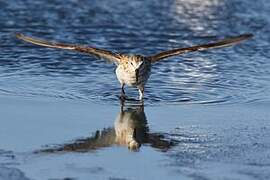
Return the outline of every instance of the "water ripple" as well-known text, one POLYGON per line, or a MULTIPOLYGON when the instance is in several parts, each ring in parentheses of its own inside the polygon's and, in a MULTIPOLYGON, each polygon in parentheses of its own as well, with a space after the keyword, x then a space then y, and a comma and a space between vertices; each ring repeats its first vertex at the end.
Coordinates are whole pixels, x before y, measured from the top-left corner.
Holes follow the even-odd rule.
MULTIPOLYGON (((270 2, 262 0, 255 4, 242 0, 235 1, 203 0, 190 1, 180 0, 171 0, 162 2, 155 0, 127 2, 123 0, 117 0, 112 3, 108 0, 100 1, 73 0, 67 1, 32 1, 28 0, 21 2, 11 0, 4 2, 0 2, 1 51, 0 62, 0 94, 9 94, 25 96, 36 96, 88 100, 103 103, 118 103, 119 85, 114 74, 114 66, 99 59, 92 57, 67 51, 51 50, 26 44, 16 40, 14 36, 14 32, 22 32, 48 39, 54 39, 59 41, 90 45, 121 52, 149 55, 164 50, 202 43, 227 36, 247 32, 253 32, 256 37, 252 40, 235 47, 185 55, 162 61, 153 66, 153 72, 146 90, 147 104, 165 104, 199 103, 203 104, 218 103, 238 103, 269 100, 270 79, 269 22, 268 14, 270 2)), ((137 96, 137 91, 128 88, 128 93, 132 96, 137 96)))

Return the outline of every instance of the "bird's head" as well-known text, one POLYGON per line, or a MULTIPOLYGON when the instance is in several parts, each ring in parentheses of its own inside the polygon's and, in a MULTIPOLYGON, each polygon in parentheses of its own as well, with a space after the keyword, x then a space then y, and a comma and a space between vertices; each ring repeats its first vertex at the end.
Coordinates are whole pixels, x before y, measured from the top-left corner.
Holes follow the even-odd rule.
POLYGON ((141 144, 139 143, 135 140, 130 140, 132 141, 128 142, 128 149, 132 151, 139 151, 141 144))
POLYGON ((131 69, 135 71, 135 72, 138 71, 138 70, 142 65, 144 62, 144 57, 139 55, 134 55, 130 56, 128 61, 128 65, 130 68, 131 69))

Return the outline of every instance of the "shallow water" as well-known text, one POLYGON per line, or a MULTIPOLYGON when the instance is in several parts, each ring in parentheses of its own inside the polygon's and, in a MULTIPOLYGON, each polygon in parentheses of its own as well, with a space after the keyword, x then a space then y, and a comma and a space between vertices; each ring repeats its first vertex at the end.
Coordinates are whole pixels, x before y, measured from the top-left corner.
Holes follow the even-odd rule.
MULTIPOLYGON (((270 71, 269 52, 269 1, 261 0, 255 4, 251 1, 220 1, 216 0, 206 1, 197 0, 193 1, 171 0, 162 3, 156 0, 126 2, 122 0, 111 1, 88 1, 48 1, 13 1, 1 2, 0 21, 1 28, 0 87, 0 93, 23 96, 54 97, 62 99, 79 99, 108 104, 115 103, 119 94, 119 84, 114 73, 115 66, 87 55, 65 51, 48 49, 31 45, 15 39, 14 32, 21 32, 42 38, 72 43, 89 45, 120 52, 148 55, 154 54, 164 50, 204 43, 228 36, 244 33, 254 33, 255 37, 251 40, 237 46, 204 52, 187 54, 179 57, 174 57, 154 65, 151 77, 146 89, 147 104, 218 103, 233 103, 269 100, 269 75, 270 71)), ((129 95, 136 97, 138 92, 130 90, 129 95)))
MULTIPOLYGON (((239 179, 270 179, 270 143, 270 116, 269 112, 270 82, 270 23, 269 18, 270 2, 266 0, 259 0, 255 2, 248 0, 173 0, 161 1, 155 0, 139 1, 109 0, 96 1, 78 0, 58 1, 10 1, 0 1, 0 115, 0 179, 24 180, 33 179, 111 179, 190 179, 194 180, 239 179), (121 109, 118 98, 120 91, 119 84, 114 73, 115 66, 104 61, 88 55, 39 47, 19 41, 13 36, 17 32, 22 32, 28 35, 70 43, 83 44, 120 52, 150 55, 169 49, 189 46, 243 33, 254 33, 253 39, 232 47, 173 57, 153 65, 152 74, 146 88, 146 97, 144 111, 140 106, 128 104, 121 109), (135 135, 138 144, 133 144, 127 142, 135 135)), ((136 97, 138 92, 133 89, 127 89, 128 96, 136 97)))
POLYGON ((216 106, 194 105, 145 107, 144 112, 138 111, 137 107, 125 107, 122 121, 118 121, 121 114, 120 108, 115 106, 99 105, 77 101, 66 101, 23 98, 1 98, 0 113, 5 118, 1 120, 0 133, 1 137, 0 146, 0 179, 59 179, 78 179, 82 180, 93 179, 177 179, 211 180, 222 179, 241 179, 245 180, 262 179, 267 180, 270 176, 270 160, 269 155, 270 151, 270 121, 269 104, 251 104, 242 106, 234 105, 222 105, 216 106), (132 128, 136 129, 136 136, 141 145, 140 149, 128 150, 128 144, 122 143, 117 143, 115 131, 120 131, 125 135, 132 128), (137 115, 129 116, 132 111, 137 111, 137 115))

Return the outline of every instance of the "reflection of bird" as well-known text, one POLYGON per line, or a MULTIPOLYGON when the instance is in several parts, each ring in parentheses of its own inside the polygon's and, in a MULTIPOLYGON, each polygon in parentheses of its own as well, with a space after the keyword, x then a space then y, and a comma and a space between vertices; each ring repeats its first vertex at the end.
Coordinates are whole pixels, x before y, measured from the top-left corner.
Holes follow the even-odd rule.
POLYGON ((140 100, 142 100, 144 95, 144 88, 147 81, 150 75, 151 69, 151 64, 156 62, 162 59, 178 55, 189 52, 207 50, 205 49, 224 47, 236 44, 253 36, 250 34, 246 34, 238 36, 207 44, 205 44, 184 48, 175 49, 167 51, 162 52, 152 56, 131 55, 127 55, 118 53, 114 53, 110 51, 105 50, 91 47, 86 47, 77 45, 73 45, 58 43, 50 42, 25 36, 21 34, 17 34, 17 38, 21 39, 34 44, 51 48, 57 48, 70 50, 77 51, 94 55, 108 60, 115 63, 117 65, 116 72, 117 77, 121 85, 121 97, 125 100, 125 95, 124 86, 126 85, 139 88, 140 100))
POLYGON ((141 144, 149 144, 153 147, 159 149, 163 151, 167 150, 177 143, 173 140, 165 140, 164 134, 158 133, 149 133, 149 131, 143 105, 135 107, 136 108, 132 107, 125 109, 122 107, 116 119, 114 124, 114 128, 105 128, 101 131, 97 131, 93 136, 86 138, 78 139, 71 143, 66 144, 38 151, 39 152, 47 152, 51 153, 54 152, 65 151, 86 152, 99 149, 105 147, 109 147, 115 145, 123 146, 127 146, 129 150, 135 151, 139 150, 141 144))
POLYGON ((134 150, 139 149, 141 143, 145 142, 146 134, 148 130, 146 118, 144 111, 144 107, 142 106, 137 107, 139 108, 134 109, 130 108, 126 110, 121 109, 121 111, 117 117, 115 122, 114 124, 116 135, 116 143, 119 144, 124 144, 128 146, 128 148, 134 150))

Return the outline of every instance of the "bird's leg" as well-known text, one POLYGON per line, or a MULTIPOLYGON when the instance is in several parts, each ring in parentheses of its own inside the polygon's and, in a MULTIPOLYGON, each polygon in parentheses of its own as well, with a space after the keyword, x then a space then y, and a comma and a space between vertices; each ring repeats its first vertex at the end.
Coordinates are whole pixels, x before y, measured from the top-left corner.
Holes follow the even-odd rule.
POLYGON ((120 99, 120 102, 121 106, 120 108, 121 116, 124 112, 124 100, 120 99))
POLYGON ((126 100, 122 98, 122 96, 119 97, 120 101, 120 109, 121 115, 124 111, 125 101, 126 100))
POLYGON ((121 84, 121 94, 120 99, 123 101, 128 98, 126 96, 125 93, 124 88, 124 84, 121 84))
POLYGON ((144 88, 145 87, 141 86, 137 88, 139 89, 139 98, 142 102, 143 101, 144 95, 144 88))

